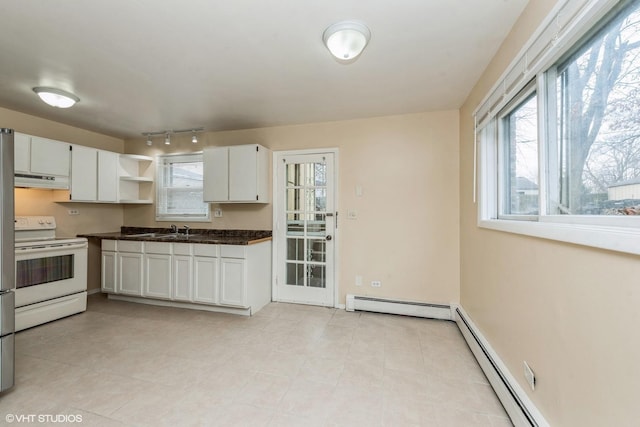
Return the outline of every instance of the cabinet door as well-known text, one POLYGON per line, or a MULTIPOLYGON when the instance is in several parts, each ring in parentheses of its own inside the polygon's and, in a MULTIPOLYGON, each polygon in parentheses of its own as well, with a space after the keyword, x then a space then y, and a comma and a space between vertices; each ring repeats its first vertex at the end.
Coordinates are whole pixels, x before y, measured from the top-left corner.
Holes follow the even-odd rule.
POLYGON ((257 202, 257 166, 256 162, 258 145, 246 145, 229 147, 229 192, 228 197, 230 201, 236 201, 257 202))
POLYGON ((117 292, 120 293, 129 295, 142 296, 143 272, 143 253, 134 253, 118 252, 116 265, 118 273, 117 278, 117 292))
POLYGON ((97 200, 105 202, 117 202, 118 180, 118 164, 119 154, 113 152, 98 150, 98 164, 97 187, 97 200))
POLYGON ((228 305, 242 306, 244 307, 248 306, 246 288, 245 260, 233 258, 221 258, 221 266, 220 303, 228 305))
POLYGON ((219 267, 219 259, 215 258, 198 256, 193 256, 194 278, 194 296, 193 300, 196 302, 215 304, 217 303, 217 291, 219 267))
POLYGON ((14 171, 17 173, 28 173, 30 170, 30 149, 31 137, 28 135, 19 133, 15 133, 14 138, 14 171))
POLYGON ((193 276, 192 257, 191 255, 173 255, 173 299, 180 301, 192 301, 193 276))
POLYGON ((205 202, 223 202, 229 200, 229 168, 228 147, 206 147, 203 153, 203 168, 204 173, 203 192, 205 202))
POLYGON ((102 292, 113 293, 116 291, 116 252, 104 251, 102 253, 102 269, 101 286, 102 292))
POLYGON ((71 200, 78 201, 97 201, 97 150, 92 148, 82 146, 74 145, 71 154, 71 200))
POLYGON ((144 296, 158 298, 170 299, 172 297, 171 280, 171 255, 167 254, 145 254, 144 259, 145 270, 144 275, 145 281, 144 296))
POLYGON ((69 176, 70 168, 70 144, 38 137, 31 137, 31 171, 35 173, 39 173, 47 175, 69 176))

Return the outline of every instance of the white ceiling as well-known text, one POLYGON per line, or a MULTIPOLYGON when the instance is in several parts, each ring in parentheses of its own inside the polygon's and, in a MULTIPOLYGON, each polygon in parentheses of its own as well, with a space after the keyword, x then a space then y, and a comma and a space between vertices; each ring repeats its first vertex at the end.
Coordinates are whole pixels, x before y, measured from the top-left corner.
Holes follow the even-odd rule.
POLYGON ((316 122, 455 108, 459 108, 527 2, 523 0, 217 0, 17 0, 0 2, 0 53, 0 106, 118 137, 140 137, 141 132, 202 127, 209 131, 316 122), (325 27, 344 18, 365 21, 372 33, 370 44, 356 62, 346 65, 334 61, 321 41, 325 27), (74 92, 82 101, 70 109, 56 109, 43 104, 31 89, 36 86, 52 86, 74 92))

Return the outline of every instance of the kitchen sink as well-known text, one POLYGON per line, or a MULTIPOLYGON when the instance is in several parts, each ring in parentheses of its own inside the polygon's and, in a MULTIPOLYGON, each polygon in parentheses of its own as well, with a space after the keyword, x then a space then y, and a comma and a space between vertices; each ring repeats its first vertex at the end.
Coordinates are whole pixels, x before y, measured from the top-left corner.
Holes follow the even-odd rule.
POLYGON ((152 233, 127 234, 126 237, 138 237, 143 238, 145 237, 172 240, 188 240, 190 237, 199 236, 198 234, 188 234, 190 235, 171 233, 170 234, 164 233, 156 233, 150 232, 152 233))

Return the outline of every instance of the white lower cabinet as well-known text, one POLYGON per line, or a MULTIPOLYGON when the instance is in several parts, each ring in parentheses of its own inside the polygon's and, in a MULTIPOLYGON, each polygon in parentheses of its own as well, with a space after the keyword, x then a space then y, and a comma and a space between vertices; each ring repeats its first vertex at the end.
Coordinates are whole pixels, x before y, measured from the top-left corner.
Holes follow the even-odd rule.
POLYGON ((218 304, 219 261, 219 245, 194 244, 193 247, 194 258, 193 256, 194 272, 194 302, 213 304, 218 304))
POLYGON ((173 299, 177 301, 184 301, 189 302, 193 300, 193 254, 192 256, 193 245, 178 243, 173 245, 172 268, 173 299))
POLYGON ((248 315, 255 312, 271 301, 271 241, 264 242, 253 245, 226 245, 174 243, 102 240, 102 291, 110 294, 169 300, 179 302, 225 307, 242 310, 248 315))
POLYGON ((144 296, 155 298, 172 299, 172 279, 171 268, 172 266, 171 243, 147 242, 144 249, 144 296))
POLYGON ((117 272, 116 293, 138 296, 142 296, 143 272, 143 253, 138 253, 118 252, 116 260, 117 272))
POLYGON ((234 305, 243 307, 247 307, 247 286, 245 269, 246 263, 244 259, 225 258, 221 258, 220 304, 234 305))
POLYGON ((103 292, 112 293, 116 291, 116 252, 112 251, 104 250, 102 252, 102 278, 101 276, 102 290, 103 292))
POLYGON ((214 304, 218 304, 217 292, 217 288, 219 269, 219 259, 210 257, 198 256, 194 256, 193 262, 194 264, 194 302, 214 304))

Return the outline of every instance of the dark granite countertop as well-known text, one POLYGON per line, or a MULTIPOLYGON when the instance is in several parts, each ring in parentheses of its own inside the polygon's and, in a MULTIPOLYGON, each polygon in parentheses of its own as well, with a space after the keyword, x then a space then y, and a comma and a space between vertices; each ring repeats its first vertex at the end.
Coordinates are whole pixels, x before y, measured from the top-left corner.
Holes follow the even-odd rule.
POLYGON ((149 241, 212 244, 239 245, 245 245, 258 243, 272 239, 272 231, 268 230, 230 230, 208 229, 190 229, 188 237, 184 234, 182 228, 177 235, 167 228, 133 227, 121 227, 120 232, 79 234, 78 237, 118 240, 149 241))

